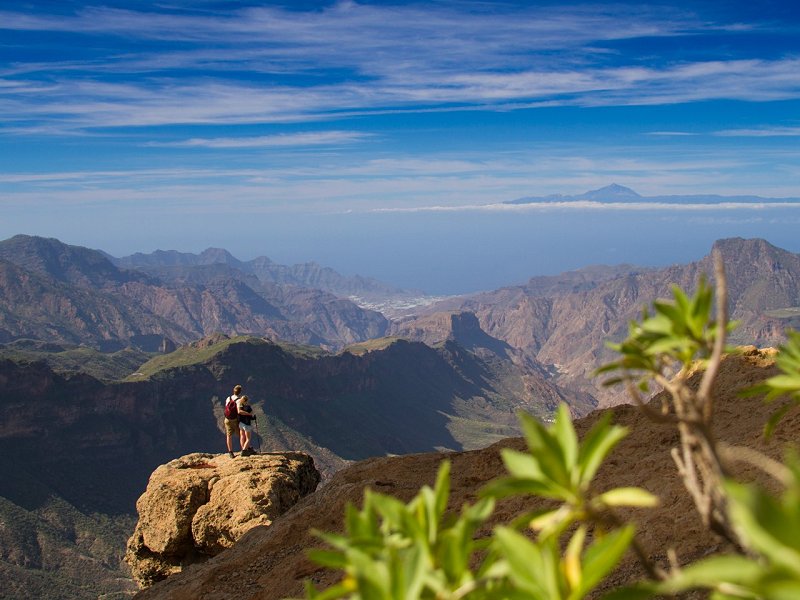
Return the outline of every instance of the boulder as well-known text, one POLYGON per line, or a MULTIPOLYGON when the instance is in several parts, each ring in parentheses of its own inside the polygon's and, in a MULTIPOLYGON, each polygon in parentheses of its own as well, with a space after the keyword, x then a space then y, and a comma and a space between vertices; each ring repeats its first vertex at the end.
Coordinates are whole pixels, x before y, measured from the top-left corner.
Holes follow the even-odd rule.
POLYGON ((128 542, 125 560, 130 567, 134 578, 142 588, 183 569, 187 565, 202 562, 230 547, 247 531, 258 526, 268 526, 301 498, 315 490, 321 478, 310 456, 296 451, 231 458, 227 455, 196 453, 183 456, 157 468, 151 476, 145 492, 137 502, 139 520, 132 536, 128 542))

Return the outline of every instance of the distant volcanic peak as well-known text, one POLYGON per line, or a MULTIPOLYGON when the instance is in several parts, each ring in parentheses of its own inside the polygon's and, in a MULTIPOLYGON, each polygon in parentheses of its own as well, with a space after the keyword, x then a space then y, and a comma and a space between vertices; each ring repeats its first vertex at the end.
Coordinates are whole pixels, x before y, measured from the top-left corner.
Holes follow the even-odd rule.
POLYGON ((546 196, 529 196, 507 201, 506 204, 524 204, 544 202, 545 203, 553 203, 583 201, 587 200, 597 202, 631 202, 640 201, 644 199, 640 194, 627 187, 615 183, 607 186, 580 194, 574 195, 553 194, 546 196))
POLYGON ((592 200, 607 201, 620 201, 641 199, 643 197, 630 188, 614 183, 596 190, 591 190, 579 197, 592 200))

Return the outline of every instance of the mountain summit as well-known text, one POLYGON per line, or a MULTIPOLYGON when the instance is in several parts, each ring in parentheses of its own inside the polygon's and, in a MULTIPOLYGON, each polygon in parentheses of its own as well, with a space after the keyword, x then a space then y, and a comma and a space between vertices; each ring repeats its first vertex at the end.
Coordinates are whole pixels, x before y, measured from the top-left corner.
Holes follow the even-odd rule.
POLYGON ((607 186, 580 194, 574 195, 554 194, 542 197, 536 196, 523 197, 505 202, 507 204, 524 204, 548 202, 571 202, 584 200, 588 200, 598 202, 631 202, 643 200, 643 197, 633 190, 627 187, 614 183, 607 186))
POLYGON ((582 198, 598 201, 612 202, 629 201, 635 201, 639 200, 643 197, 630 188, 615 183, 596 190, 589 191, 579 197, 582 198))

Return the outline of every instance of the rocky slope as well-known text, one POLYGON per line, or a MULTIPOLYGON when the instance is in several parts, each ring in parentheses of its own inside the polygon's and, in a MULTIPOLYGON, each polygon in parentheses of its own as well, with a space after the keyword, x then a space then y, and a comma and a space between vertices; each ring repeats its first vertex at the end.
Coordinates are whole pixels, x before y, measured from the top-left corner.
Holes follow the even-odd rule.
POLYGON ((232 458, 226 455, 194 453, 171 461, 155 470, 149 480, 147 489, 137 502, 138 524, 128 543, 125 559, 135 579, 143 587, 179 572, 188 565, 202 562, 230 547, 246 532, 257 526, 268 526, 302 498, 315 490, 321 478, 310 456, 299 453, 282 453, 232 458))
POLYGON ((145 340, 155 350, 164 336, 178 343, 185 343, 214 332, 259 334, 301 343, 311 343, 338 348, 347 344, 383 335, 387 326, 387 320, 379 313, 362 309, 353 303, 320 290, 263 283, 256 277, 224 263, 212 264, 208 269, 165 271, 159 277, 139 271, 118 268, 101 252, 63 244, 57 240, 25 236, 16 236, 0 243, 0 344, 25 337, 67 343, 82 343, 96 347, 118 349, 127 345, 141 345, 145 340))
MULTIPOLYGON (((618 341, 625 337, 629 320, 639 318, 642 308, 656 299, 671 297, 671 286, 677 285, 686 290, 693 290, 700 275, 713 273, 711 255, 696 262, 654 270, 635 270, 621 274, 612 270, 592 270, 564 275, 556 279, 536 278, 524 286, 509 287, 432 307, 429 312, 463 310, 475 312, 483 331, 542 363, 559 370, 559 384, 591 394, 606 406, 616 400, 615 394, 604 389, 591 375, 595 368, 613 356, 606 346, 607 340, 618 341)), ((744 344, 772 345, 782 340, 785 327, 799 325, 800 287, 800 256, 775 247, 763 240, 737 239, 719 240, 715 245, 724 259, 728 279, 730 312, 741 324, 733 335, 733 341, 744 344)), ((425 334, 413 335, 413 331, 425 328, 406 321, 399 326, 413 338, 425 339, 425 334)))
MULTIPOLYGON (((498 452, 504 447, 523 448, 522 439, 510 439, 483 450, 446 454, 427 454, 366 460, 341 471, 326 485, 310 495, 268 528, 254 528, 230 549, 203 565, 195 566, 136 595, 139 599, 180 600, 207 597, 226 599, 265 600, 301 596, 303 583, 307 578, 323 587, 335 582, 338 575, 311 563, 305 554, 307 549, 321 544, 308 530, 341 531, 345 503, 359 503, 367 487, 408 500, 423 484, 432 484, 440 461, 446 458, 452 461, 452 487, 449 508, 457 511, 464 502, 474 502, 481 486, 504 471, 498 452)), ((596 485, 599 491, 614 486, 641 485, 662 500, 657 509, 631 511, 624 516, 635 519, 640 540, 652 558, 664 565, 666 548, 674 547, 682 564, 727 548, 704 530, 681 484, 668 451, 678 439, 671 427, 649 422, 631 405, 612 408, 614 421, 629 428, 629 433, 599 472, 596 485)), ((784 419, 771 442, 765 442, 761 433, 764 421, 774 408, 758 398, 741 398, 738 391, 775 373, 772 354, 751 349, 744 355, 724 360, 716 388, 717 406, 714 430, 719 439, 759 449, 771 456, 780 456, 785 442, 796 440, 800 430, 800 416, 796 410, 784 419)), ((518 498, 500 502, 491 523, 505 523, 521 512, 543 506, 536 498, 518 498)), ((610 580, 617 583, 643 575, 635 560, 629 555, 610 580)), ((585 432, 598 417, 596 412, 577 423, 578 432, 585 432)), ((750 469, 736 469, 747 477, 760 477, 750 469)))

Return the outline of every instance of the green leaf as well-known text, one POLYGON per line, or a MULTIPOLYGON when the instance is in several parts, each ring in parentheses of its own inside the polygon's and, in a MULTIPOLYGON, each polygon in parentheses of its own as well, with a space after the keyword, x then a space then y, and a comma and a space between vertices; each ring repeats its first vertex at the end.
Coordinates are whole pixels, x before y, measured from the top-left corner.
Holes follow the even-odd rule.
POLYGON ((512 449, 505 448, 501 451, 501 455, 504 465, 511 476, 517 478, 543 482, 547 479, 541 469, 539 460, 531 455, 527 453, 520 452, 512 449))
POLYGON ((419 545, 415 545, 408 552, 404 553, 402 559, 399 563, 399 567, 394 588, 393 598, 405 600, 415 600, 421 597, 421 593, 424 586, 426 573, 433 570, 428 558, 427 552, 419 545))
POLYGON ((745 485, 729 481, 724 485, 729 497, 729 510, 732 519, 749 545, 778 565, 790 570, 800 579, 800 505, 798 505, 797 490, 788 490, 784 498, 786 502, 782 503, 755 485, 745 485))
POLYGON ((338 569, 344 569, 348 564, 345 555, 339 552, 317 549, 313 549, 308 552, 309 559, 322 566, 338 569))
POLYGON ((542 532, 542 536, 557 534, 570 525, 575 520, 575 516, 574 512, 569 505, 562 505, 557 509, 543 513, 530 519, 528 525, 531 529, 542 532))
POLYGON ((741 556, 715 556, 694 563, 673 574, 669 579, 657 585, 657 592, 664 594, 677 594, 691 589, 702 588, 714 588, 723 583, 727 583, 740 585, 757 580, 764 571, 764 566, 749 558, 741 556))
POLYGON ((617 443, 627 435, 627 428, 610 425, 611 413, 606 413, 592 428, 585 436, 579 452, 578 462, 580 467, 581 481, 586 485, 591 481, 605 458, 617 443))
POLYGON ((306 597, 315 600, 333 600, 351 595, 353 591, 350 587, 344 584, 338 584, 327 588, 321 592, 317 592, 313 587, 313 585, 308 579, 306 582, 306 597))
POLYGON ((440 464, 435 485, 435 512, 437 521, 441 519, 445 512, 450 492, 450 476, 451 466, 450 461, 445 460, 440 464))
POLYGON ((569 597, 574 597, 576 593, 580 593, 583 578, 581 564, 581 554, 586 536, 586 526, 579 526, 570 540, 565 551, 563 561, 563 571, 570 590, 573 590, 569 597))
POLYGON ((659 503, 659 498, 642 488, 630 487, 625 487, 621 488, 616 488, 601 494, 595 499, 608 507, 619 506, 646 507, 656 507, 659 503))
POLYGON ((554 434, 552 434, 538 422, 535 418, 521 411, 519 415, 524 435, 528 443, 531 455, 539 462, 539 466, 543 474, 553 482, 565 488, 569 488, 570 482, 564 459, 563 451, 554 434))
POLYGON ((767 440, 769 440, 778 424, 789 410, 792 406, 787 404, 781 407, 770 415, 764 428, 764 435, 767 440))
POLYGON ((785 374, 771 377, 765 383, 773 390, 783 393, 800 390, 800 376, 792 374, 785 374))
POLYGON ((407 513, 406 506, 403 502, 391 496, 374 492, 370 492, 370 499, 369 508, 384 519, 384 523, 397 527, 404 522, 404 518, 407 513))
MULTIPOLYGON (((554 433, 562 451, 565 466, 568 473, 572 473, 577 463, 578 453, 578 441, 576 433, 574 429, 568 407, 565 403, 560 403, 556 416, 554 426, 554 433)), ((572 484, 577 484, 577 481, 573 481, 572 484)))
POLYGON ((496 546, 508 566, 508 575, 513 585, 525 593, 516 597, 529 598, 537 600, 561 600, 564 596, 557 548, 554 541, 546 541, 539 544, 535 544, 520 534, 509 528, 497 527, 494 534, 496 546))
POLYGON ((633 525, 628 525, 605 536, 590 546, 585 555, 583 565, 583 577, 577 598, 581 598, 588 593, 617 565, 629 546, 633 538, 635 529, 633 525))
POLYGON ((328 544, 340 550, 345 551, 350 545, 350 541, 347 537, 337 534, 322 532, 313 528, 312 534, 326 542, 328 544))
POLYGON ((538 588, 543 575, 541 568, 541 552, 530 540, 508 528, 500 527, 495 529, 494 536, 504 558, 508 561, 509 569, 517 582, 522 584, 529 589, 538 588))
POLYGON ((557 499, 561 498, 564 494, 554 492, 549 485, 541 483, 537 481, 523 479, 509 478, 498 478, 488 483, 480 492, 480 496, 499 499, 511 496, 531 495, 557 499))

